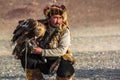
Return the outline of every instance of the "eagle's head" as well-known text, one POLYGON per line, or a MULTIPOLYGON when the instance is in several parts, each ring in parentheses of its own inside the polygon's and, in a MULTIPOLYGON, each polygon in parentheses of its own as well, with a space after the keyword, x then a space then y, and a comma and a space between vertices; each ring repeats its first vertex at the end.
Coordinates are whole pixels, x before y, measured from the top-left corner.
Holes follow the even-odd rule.
POLYGON ((42 37, 43 37, 46 31, 46 26, 43 24, 37 21, 36 20, 36 25, 34 31, 35 35, 37 38, 42 37))

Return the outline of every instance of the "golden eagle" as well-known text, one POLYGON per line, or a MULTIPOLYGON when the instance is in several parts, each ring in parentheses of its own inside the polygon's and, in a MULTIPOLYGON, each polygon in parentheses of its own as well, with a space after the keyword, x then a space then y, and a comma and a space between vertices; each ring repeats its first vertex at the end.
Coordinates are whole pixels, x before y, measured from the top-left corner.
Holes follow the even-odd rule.
POLYGON ((26 47, 26 43, 28 45, 29 43, 29 46, 32 45, 34 46, 38 44, 34 41, 39 40, 41 40, 43 37, 46 31, 46 29, 45 25, 37 20, 31 19, 26 19, 28 20, 23 20, 19 21, 19 23, 15 30, 14 29, 12 40, 11 38, 11 42, 15 45, 13 50, 12 54, 15 55, 16 58, 20 58, 22 56, 23 52, 25 52, 27 45, 26 47))

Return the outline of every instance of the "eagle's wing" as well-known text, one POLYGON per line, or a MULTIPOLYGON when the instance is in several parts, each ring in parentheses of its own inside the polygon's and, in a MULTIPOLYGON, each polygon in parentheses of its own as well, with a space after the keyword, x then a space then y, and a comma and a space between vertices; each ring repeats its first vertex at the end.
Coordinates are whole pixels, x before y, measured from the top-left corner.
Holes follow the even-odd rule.
POLYGON ((14 30, 12 39, 11 40, 14 44, 19 38, 27 33, 29 33, 29 31, 33 30, 35 25, 36 25, 35 20, 31 19, 29 19, 25 20, 19 21, 19 23, 15 30, 14 30))

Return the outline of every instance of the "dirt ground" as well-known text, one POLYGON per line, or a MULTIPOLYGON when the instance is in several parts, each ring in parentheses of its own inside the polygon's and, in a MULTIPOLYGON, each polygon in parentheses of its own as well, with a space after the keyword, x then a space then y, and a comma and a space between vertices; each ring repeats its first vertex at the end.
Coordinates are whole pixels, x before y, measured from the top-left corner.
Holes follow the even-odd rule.
MULTIPOLYGON (((73 53, 78 59, 78 60, 75 66, 76 74, 76 80, 120 80, 120 42, 120 4, 120 0, 58 0, 58 4, 62 4, 66 5, 68 13, 68 18, 70 26, 71 34, 71 50, 73 53)), ((43 14, 43 9, 46 5, 50 5, 51 4, 51 0, 0 0, 0 50, 0 57, 1 61, 0 66, 0 79, 3 80, 24 80, 26 79, 21 79, 25 77, 24 76, 23 72, 20 72, 21 70, 20 64, 14 60, 11 56, 12 49, 10 39, 11 41, 12 33, 17 25, 19 20, 26 19, 30 18, 39 19, 45 18, 43 14), (10 64, 10 60, 12 60, 16 62, 17 63, 11 62, 10 64), (14 69, 18 68, 18 72, 17 73, 14 69), (22 78, 20 79, 16 79, 18 78, 22 78), (1 64, 4 63, 4 65, 1 64)))

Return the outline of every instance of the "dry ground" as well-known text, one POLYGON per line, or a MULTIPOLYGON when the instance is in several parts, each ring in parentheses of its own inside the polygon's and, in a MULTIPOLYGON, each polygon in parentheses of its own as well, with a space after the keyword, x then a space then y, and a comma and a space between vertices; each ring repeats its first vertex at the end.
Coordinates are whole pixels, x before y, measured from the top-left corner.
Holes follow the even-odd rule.
MULTIPOLYGON (((73 53, 78 59, 77 63, 75 64, 76 74, 76 80, 120 80, 120 42, 120 4, 120 0, 58 0, 59 2, 60 3, 65 4, 68 10, 68 17, 70 24, 70 28, 72 35, 72 40, 71 44, 72 44, 71 48, 73 53)), ((16 80, 16 79, 20 80, 24 80, 24 75, 22 71, 21 73, 21 68, 19 63, 10 56, 12 50, 10 44, 10 40, 12 36, 12 33, 16 26, 18 21, 22 19, 32 18, 39 19, 44 18, 43 11, 43 7, 44 9, 45 5, 50 4, 50 0, 0 0, 0 50, 0 62, 1 60, 0 67, 0 79, 3 80, 16 80), (13 62, 10 61, 12 60, 13 62), (14 70, 17 69, 16 71, 14 70)))

